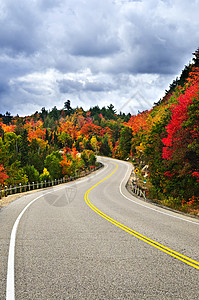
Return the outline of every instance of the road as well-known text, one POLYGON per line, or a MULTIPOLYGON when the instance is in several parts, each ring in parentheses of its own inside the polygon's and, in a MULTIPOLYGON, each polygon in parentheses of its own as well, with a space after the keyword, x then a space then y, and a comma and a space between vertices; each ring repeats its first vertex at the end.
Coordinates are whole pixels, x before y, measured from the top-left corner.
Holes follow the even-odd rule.
POLYGON ((131 172, 130 163, 104 158, 100 158, 104 165, 102 169, 85 178, 43 191, 39 191, 16 200, 0 212, 0 299, 6 299, 6 289, 8 299, 23 299, 148 299, 199 299, 199 220, 158 207, 136 198, 129 194, 124 186, 131 172), (13 226, 24 208, 26 208, 19 221, 14 242, 15 247, 9 258, 9 272, 7 272, 9 246, 13 226), (13 271, 15 291, 13 288, 12 273, 13 271))

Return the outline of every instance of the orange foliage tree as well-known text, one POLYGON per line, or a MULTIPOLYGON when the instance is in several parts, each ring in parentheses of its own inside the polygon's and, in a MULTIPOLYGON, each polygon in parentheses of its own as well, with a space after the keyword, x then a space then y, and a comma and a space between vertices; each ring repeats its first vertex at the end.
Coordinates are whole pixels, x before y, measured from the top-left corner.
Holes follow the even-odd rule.
POLYGON ((0 165, 0 184, 2 185, 5 183, 6 179, 10 178, 9 177, 6 172, 3 166, 4 165, 0 165))

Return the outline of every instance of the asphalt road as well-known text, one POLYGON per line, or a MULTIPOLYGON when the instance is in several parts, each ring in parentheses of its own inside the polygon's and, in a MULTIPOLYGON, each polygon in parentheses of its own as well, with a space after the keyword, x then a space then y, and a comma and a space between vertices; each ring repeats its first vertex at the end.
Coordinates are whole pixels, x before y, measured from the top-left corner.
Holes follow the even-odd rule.
MULTIPOLYGON (((104 168, 83 179, 25 196, 13 202, 6 208, 0 211, 0 299, 6 299, 6 288, 9 300, 14 298, 12 294, 12 279, 7 273, 9 244, 14 223, 21 212, 28 204, 32 203, 21 216, 16 233, 13 268, 14 274, 15 299, 150 299, 199 299, 199 221, 155 206, 138 199, 129 194, 124 186, 131 172, 130 164, 110 159, 101 158, 104 168)), ((12 272, 12 258, 9 259, 10 268, 8 272, 12 272)))

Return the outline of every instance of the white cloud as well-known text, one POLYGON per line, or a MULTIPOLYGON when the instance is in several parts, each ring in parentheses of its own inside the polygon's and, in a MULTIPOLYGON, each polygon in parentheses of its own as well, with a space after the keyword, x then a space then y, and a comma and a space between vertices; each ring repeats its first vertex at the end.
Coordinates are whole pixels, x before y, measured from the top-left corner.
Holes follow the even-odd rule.
POLYGON ((61 108, 66 98, 71 99, 73 106, 82 106, 88 109, 90 105, 107 105, 112 102, 118 110, 138 90, 146 100, 146 108, 154 102, 158 101, 174 78, 191 59, 191 54, 198 46, 199 35, 198 26, 199 1, 197 0, 191 2, 175 0, 145 0, 141 1, 115 0, 89 0, 85 1, 75 0, 41 0, 35 0, 30 3, 23 0, 1 0, 0 11, 0 70, 0 102, 1 112, 10 111, 14 114, 30 114, 44 106, 49 109, 56 105, 61 108))

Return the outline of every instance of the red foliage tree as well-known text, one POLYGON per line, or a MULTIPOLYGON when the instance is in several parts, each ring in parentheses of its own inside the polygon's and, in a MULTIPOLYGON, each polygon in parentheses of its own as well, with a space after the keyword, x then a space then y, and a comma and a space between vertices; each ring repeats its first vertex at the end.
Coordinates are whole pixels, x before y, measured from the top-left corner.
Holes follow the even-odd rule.
POLYGON ((190 86, 185 92, 185 94, 181 94, 177 101, 177 103, 172 105, 171 109, 172 113, 171 119, 169 123, 166 128, 167 136, 167 137, 162 139, 162 141, 165 147, 163 147, 163 159, 173 160, 172 159, 173 155, 176 150, 179 149, 179 145, 183 147, 183 143, 185 142, 185 136, 186 138, 188 132, 183 128, 183 123, 188 120, 189 117, 188 110, 189 105, 191 105, 194 98, 198 98, 198 82, 194 83, 196 84, 190 86))
POLYGON ((9 178, 9 177, 4 169, 3 165, 0 165, 0 183, 2 186, 5 182, 5 180, 9 178))

